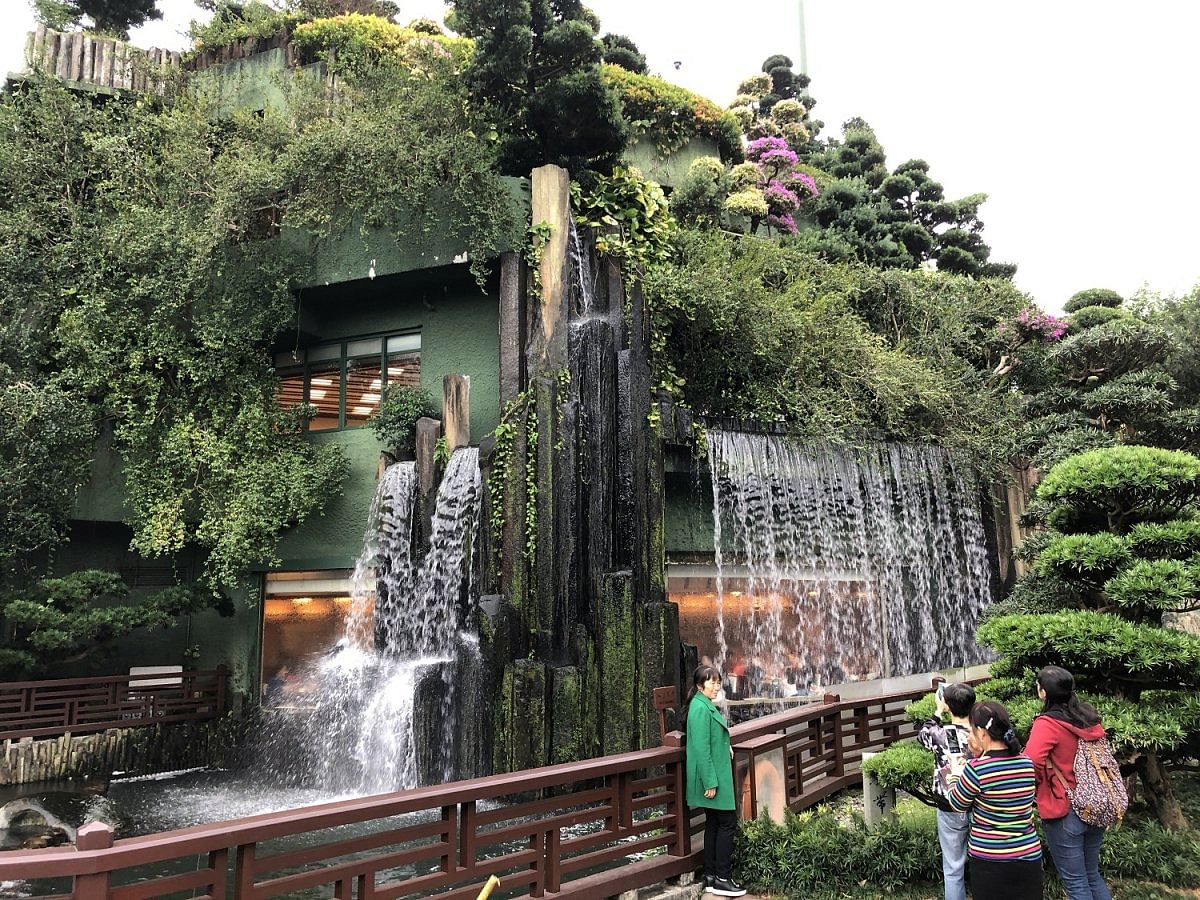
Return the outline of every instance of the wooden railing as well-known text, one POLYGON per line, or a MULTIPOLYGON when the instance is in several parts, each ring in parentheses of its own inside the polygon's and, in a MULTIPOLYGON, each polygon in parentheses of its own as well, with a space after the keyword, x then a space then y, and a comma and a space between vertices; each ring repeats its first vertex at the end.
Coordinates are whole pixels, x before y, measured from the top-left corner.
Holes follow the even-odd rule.
POLYGON ((0 740, 53 737, 67 733, 80 734, 106 730, 212 719, 225 714, 227 704, 227 669, 222 666, 213 671, 190 671, 160 675, 128 675, 6 683, 0 683, 0 740))
MULTIPOLYGON (((0 881, 26 880, 41 890, 54 890, 53 878, 63 879, 60 897, 137 899, 186 892, 207 897, 252 900, 311 891, 340 898, 409 897, 472 898, 491 874, 500 875, 505 896, 602 899, 696 870, 700 845, 691 838, 700 825, 686 806, 683 737, 674 731, 661 748, 257 816, 115 841, 110 826, 98 822, 80 829, 76 847, 0 853, 0 881)), ((732 730, 745 795, 754 793, 754 756, 777 744, 788 759, 789 806, 800 809, 857 780, 857 761, 864 749, 881 747, 910 731, 902 707, 925 690, 845 702, 828 695, 825 702, 749 722, 732 730)))

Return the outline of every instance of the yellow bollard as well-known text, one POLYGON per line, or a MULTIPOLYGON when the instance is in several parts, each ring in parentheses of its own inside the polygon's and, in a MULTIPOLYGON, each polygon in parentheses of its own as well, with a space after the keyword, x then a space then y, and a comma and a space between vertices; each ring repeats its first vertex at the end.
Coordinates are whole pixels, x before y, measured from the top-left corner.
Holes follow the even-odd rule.
POLYGON ((496 876, 492 874, 477 897, 477 900, 487 900, 495 889, 500 885, 500 879, 496 876))

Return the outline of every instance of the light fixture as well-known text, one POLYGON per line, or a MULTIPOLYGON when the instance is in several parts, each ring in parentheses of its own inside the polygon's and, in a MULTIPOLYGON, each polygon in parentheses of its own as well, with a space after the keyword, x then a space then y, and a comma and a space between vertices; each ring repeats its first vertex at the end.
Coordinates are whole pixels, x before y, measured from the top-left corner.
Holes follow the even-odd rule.
POLYGON ((328 387, 333 384, 333 380, 330 378, 311 378, 311 384, 324 387, 328 387))
POLYGON ((304 605, 309 604, 313 602, 313 598, 309 597, 298 597, 292 599, 293 604, 298 605, 304 605))
POLYGON ((374 410, 374 406, 357 406, 353 408, 353 414, 359 416, 370 415, 374 410))
POLYGON ((320 400, 324 398, 327 392, 319 389, 315 390, 310 389, 309 395, 310 399, 320 400))

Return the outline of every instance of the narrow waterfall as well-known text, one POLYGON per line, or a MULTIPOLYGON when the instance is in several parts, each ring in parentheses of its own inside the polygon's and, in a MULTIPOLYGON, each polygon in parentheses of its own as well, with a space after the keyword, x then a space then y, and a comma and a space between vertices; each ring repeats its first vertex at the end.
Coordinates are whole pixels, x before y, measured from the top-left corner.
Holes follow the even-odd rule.
POLYGON ((430 546, 423 559, 418 559, 415 532, 416 474, 413 462, 392 464, 380 479, 354 576, 354 597, 344 636, 316 666, 313 676, 321 686, 317 706, 302 720, 287 722, 266 737, 268 766, 289 781, 315 780, 322 787, 361 794, 398 790, 424 782, 452 780, 462 774, 459 759, 472 759, 469 742, 477 740, 478 721, 459 721, 458 695, 477 686, 463 684, 463 677, 478 677, 478 638, 467 629, 466 617, 481 498, 481 482, 477 448, 461 448, 452 455, 437 494, 430 546))
POLYGON ((788 677, 793 683, 830 684, 853 678, 912 673, 975 662, 983 656, 972 640, 979 614, 992 595, 991 574, 976 479, 949 451, 935 447, 891 444, 859 449, 797 443, 786 438, 712 430, 707 433, 712 475, 714 544, 717 569, 716 664, 755 677, 788 677))

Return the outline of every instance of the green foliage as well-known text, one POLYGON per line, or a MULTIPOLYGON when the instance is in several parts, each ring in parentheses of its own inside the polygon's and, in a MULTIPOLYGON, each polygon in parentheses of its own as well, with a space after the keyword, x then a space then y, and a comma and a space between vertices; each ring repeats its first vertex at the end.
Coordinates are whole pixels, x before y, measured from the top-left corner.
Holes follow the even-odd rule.
POLYGON ((1200 553, 1200 519, 1181 519, 1164 522, 1149 522, 1136 524, 1127 532, 1126 540, 1133 553, 1139 557, 1149 559, 1169 559, 1184 560, 1200 553))
POLYGON ((906 740, 894 744, 862 763, 862 770, 875 779, 882 788, 900 790, 930 805, 934 803, 930 787, 934 761, 932 754, 914 740, 906 740))
POLYGON ((1130 561, 1131 555, 1127 543, 1117 535, 1102 532, 1097 534, 1081 534, 1061 535, 1048 543, 1037 556, 1036 571, 1044 577, 1057 575, 1063 578, 1099 585, 1119 571, 1130 561))
POLYGON ((603 59, 605 63, 619 66, 633 73, 644 75, 648 74, 648 64, 645 56, 639 49, 633 40, 623 35, 609 33, 600 38, 604 48, 603 59))
POLYGON ((592 14, 577 0, 456 0, 446 22, 455 32, 475 40, 476 52, 466 73, 472 101, 494 120, 499 133, 501 167, 508 174, 526 175, 534 167, 549 163, 562 165, 577 176, 586 169, 609 172, 627 146, 627 132, 616 93, 599 72, 603 47, 597 37, 592 14))
POLYGON ((1200 609, 1200 574, 1195 565, 1172 559, 1138 560, 1104 583, 1104 592, 1121 607, 1132 610, 1141 615, 1148 611, 1180 612, 1200 609))
POLYGON ((94 409, 56 384, 0 379, 0 459, 4 460, 0 476, 0 574, 1 584, 36 553, 52 548, 62 539, 78 487, 87 479, 92 446, 95 439, 94 409))
POLYGON ((722 160, 736 161, 741 159, 740 129, 734 116, 703 97, 658 77, 636 73, 618 65, 604 65, 601 70, 604 80, 619 96, 623 113, 635 139, 651 141, 659 154, 666 156, 683 146, 694 137, 705 138, 715 143, 722 160))
POLYGON ((663 192, 657 183, 645 179, 639 172, 616 167, 610 176, 600 175, 593 178, 591 188, 584 191, 577 182, 572 185, 572 206, 577 223, 596 228, 596 248, 599 253, 623 261, 627 274, 634 278, 649 265, 666 261, 676 227, 663 192))
POLYGON ((1088 307, 1117 308, 1123 305, 1124 301, 1120 294, 1112 290, 1104 288, 1093 288, 1077 291, 1064 305, 1064 312, 1073 313, 1088 307))
POLYGON ((416 421, 421 417, 436 418, 440 413, 440 408, 431 394, 422 388, 406 386, 388 386, 382 394, 378 411, 372 416, 369 423, 376 436, 393 455, 403 459, 411 458, 415 450, 416 421))
POLYGON ((9 678, 31 677, 102 654, 115 639, 139 630, 174 626, 183 614, 214 608, 224 615, 233 615, 233 605, 226 597, 195 587, 173 586, 141 601, 129 599, 129 589, 116 573, 84 569, 62 578, 44 578, 26 589, 0 596, 0 610, 6 629, 5 649, 0 650, 0 673, 9 678))
POLYGON ((1078 454, 1056 465, 1038 486, 1031 510, 1058 530, 1088 532, 1111 530, 1122 534, 1139 521, 1157 521, 1173 518, 1200 497, 1200 459, 1183 452, 1136 446, 1120 446, 1078 454))
POLYGON ((1195 405, 1200 399, 1200 284, 1187 293, 1177 296, 1144 295, 1135 299, 1141 315, 1163 328, 1172 336, 1174 349, 1163 365, 1178 385, 1176 400, 1181 405, 1195 405))
POLYGON ((195 51, 220 48, 253 38, 266 39, 291 29, 308 18, 304 13, 277 7, 261 0, 246 0, 246 2, 218 2, 210 20, 206 22, 194 20, 190 23, 188 33, 195 51))
POLYGON ((1070 317, 1071 332, 1076 333, 1089 328, 1119 319, 1129 317, 1129 313, 1124 310, 1110 307, 1098 306, 1089 306, 1076 310, 1070 317))
POLYGON ((983 612, 980 621, 986 621, 1000 616, 1018 614, 1038 614, 1054 612, 1065 607, 1080 605, 1083 600, 1082 591, 1070 587, 1059 578, 1043 576, 1035 572, 1026 575, 1019 579, 1007 596, 987 606, 983 612))
POLYGON ((1174 349, 1174 343, 1166 331, 1155 324, 1131 318, 1118 318, 1069 336, 1050 352, 1049 361, 1060 369, 1067 381, 1076 384, 1090 384, 1100 380, 1108 380, 1164 361, 1174 349))
POLYGON ((1120 690, 1122 696, 1135 696, 1142 690, 1153 688, 1190 688, 1200 683, 1200 638, 1167 629, 1131 622, 1117 615, 1086 610, 1069 610, 1050 615, 994 617, 980 626, 977 638, 1002 655, 1003 661, 994 665, 993 671, 999 674, 1054 665, 1061 665, 1094 690, 1120 690))
POLYGON ((445 78, 455 75, 469 63, 473 48, 472 41, 438 34, 433 35, 397 25, 378 16, 350 14, 331 18, 318 19, 297 25, 292 32, 292 41, 305 58, 318 59, 329 64, 333 72, 361 75, 368 74, 381 64, 395 63, 409 70, 427 71, 445 78))
POLYGON ((723 164, 716 157, 701 157, 691 163, 686 174, 674 191, 670 200, 670 208, 673 215, 685 227, 711 229, 721 224, 724 200, 729 191, 729 177, 723 164))
POLYGON ((162 19, 162 12, 157 8, 158 0, 67 0, 61 3, 54 0, 35 0, 34 7, 41 20, 51 27, 61 28, 76 25, 84 18, 89 19, 91 31, 127 40, 130 29, 141 25, 148 21, 162 19))
POLYGON ((940 878, 940 854, 935 823, 927 817, 912 825, 902 822, 884 824, 869 830, 857 816, 847 823, 826 806, 796 814, 788 814, 782 827, 763 817, 741 826, 735 846, 736 873, 741 881, 761 891, 797 896, 811 896, 813 892, 853 888, 865 882, 887 892, 914 882, 934 882, 940 878))
POLYGON ((1011 391, 990 389, 989 373, 994 363, 978 340, 1025 301, 1010 285, 918 273, 884 272, 857 266, 830 265, 796 248, 750 237, 740 239, 718 233, 683 231, 678 238, 674 259, 647 270, 646 295, 653 322, 653 363, 659 384, 676 392, 698 413, 716 416, 754 414, 764 420, 784 420, 800 435, 846 440, 864 437, 932 441, 973 451, 980 462, 1002 465, 991 457, 1010 421, 1011 391))

